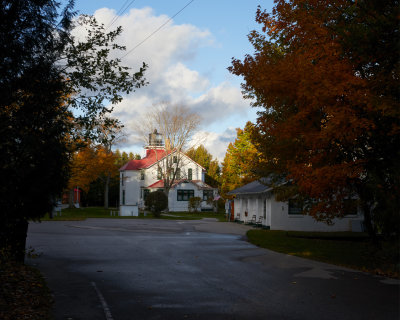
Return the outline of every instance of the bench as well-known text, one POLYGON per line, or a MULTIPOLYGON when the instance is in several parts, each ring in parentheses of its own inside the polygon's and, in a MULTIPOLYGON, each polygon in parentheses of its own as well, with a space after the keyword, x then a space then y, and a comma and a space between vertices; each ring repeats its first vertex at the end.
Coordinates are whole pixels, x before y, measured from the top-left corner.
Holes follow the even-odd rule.
POLYGON ((241 223, 240 218, 240 213, 237 213, 235 218, 234 221, 235 222, 241 223))
POLYGON ((255 225, 257 221, 256 219, 256 215, 253 215, 251 219, 246 222, 248 224, 255 225))

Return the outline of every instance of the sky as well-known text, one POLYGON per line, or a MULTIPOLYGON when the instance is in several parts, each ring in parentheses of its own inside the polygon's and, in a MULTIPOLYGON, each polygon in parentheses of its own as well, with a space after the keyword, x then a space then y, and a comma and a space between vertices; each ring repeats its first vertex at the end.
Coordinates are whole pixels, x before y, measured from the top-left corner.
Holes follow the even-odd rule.
POLYGON ((93 15, 110 30, 122 25, 123 32, 117 39, 118 44, 126 46, 128 54, 122 59, 122 64, 130 67, 136 72, 144 61, 149 67, 145 75, 148 85, 124 97, 123 101, 115 106, 112 116, 118 118, 125 126, 126 139, 116 147, 123 151, 144 154, 143 150, 144 142, 137 129, 137 124, 146 112, 155 105, 167 100, 172 104, 183 104, 201 116, 202 120, 199 130, 195 136, 215 158, 222 162, 229 143, 236 139, 236 128, 243 128, 247 121, 255 122, 257 109, 250 107, 250 101, 243 99, 240 86, 242 79, 229 73, 227 69, 230 65, 232 57, 242 59, 247 54, 253 54, 253 49, 246 36, 253 30, 260 30, 261 26, 255 22, 255 14, 258 6, 271 12, 274 0, 263 1, 245 0, 169 0, 76 0, 75 7, 79 14, 88 14, 93 15), (146 41, 145 39, 170 19, 172 19, 146 41))

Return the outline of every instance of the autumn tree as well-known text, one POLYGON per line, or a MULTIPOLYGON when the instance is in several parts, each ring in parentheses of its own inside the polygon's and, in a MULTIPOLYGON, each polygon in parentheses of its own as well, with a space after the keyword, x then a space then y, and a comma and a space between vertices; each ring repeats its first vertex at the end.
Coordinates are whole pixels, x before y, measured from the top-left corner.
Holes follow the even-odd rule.
POLYGON ((15 260, 23 261, 28 220, 39 219, 53 208, 55 201, 67 183, 69 171, 69 159, 73 151, 74 123, 79 123, 84 128, 86 137, 92 136, 97 119, 101 119, 112 110, 112 106, 122 100, 122 96, 145 84, 143 75, 146 65, 134 73, 120 63, 120 59, 111 59, 109 54, 125 49, 115 44, 115 39, 122 32, 120 28, 108 32, 91 17, 81 17, 74 21, 73 0, 59 14, 57 2, 49 0, 4 0, 0 8, 0 94, 0 125, 1 129, 0 142, 0 175, 4 181, 0 189, 0 253, 8 252, 15 260), (74 27, 87 28, 88 31, 84 39, 78 40, 71 35, 74 27), (78 109, 79 113, 71 112, 78 109))
POLYGON ((108 206, 108 189, 111 177, 118 176, 118 168, 116 164, 116 157, 114 153, 108 150, 102 145, 87 144, 84 148, 82 148, 74 154, 71 165, 71 176, 67 186, 71 190, 78 187, 86 193, 88 193, 93 182, 99 180, 103 188, 104 204, 108 206))
MULTIPOLYGON (((179 169, 187 162, 185 152, 200 124, 200 116, 185 106, 180 104, 161 103, 148 112, 145 117, 138 126, 146 144, 149 145, 149 134, 155 130, 162 136, 164 153, 162 153, 157 164, 158 173, 164 183, 164 192, 168 195, 171 188, 176 180, 181 178, 185 178, 187 174, 179 169)), ((160 155, 156 153, 157 157, 160 155)))
POLYGON ((98 174, 96 165, 97 159, 96 154, 96 150, 88 144, 86 146, 81 148, 73 154, 71 161, 70 168, 70 178, 68 182, 68 189, 70 190, 69 205, 71 207, 73 207, 73 196, 74 188, 80 188, 84 191, 87 192, 91 183, 97 179, 98 174))
POLYGON ((206 183, 213 187, 218 188, 220 183, 220 167, 217 159, 213 159, 212 155, 207 150, 203 145, 198 146, 190 148, 185 154, 198 163, 206 169, 205 180, 206 183))
POLYGON ((237 137, 234 142, 229 144, 222 165, 222 171, 221 180, 222 184, 221 188, 224 196, 230 191, 254 180, 258 177, 256 171, 257 165, 259 162, 259 154, 257 150, 250 140, 250 134, 254 124, 248 121, 244 129, 237 128, 237 137))
POLYGON ((124 138, 123 126, 118 119, 107 117, 96 126, 96 140, 100 144, 97 147, 97 153, 99 161, 98 166, 100 173, 98 177, 102 182, 104 187, 104 207, 106 210, 109 206, 109 189, 111 178, 114 177, 119 176, 118 168, 116 168, 116 158, 111 148, 116 144, 122 142, 124 138))
POLYGON ((272 15, 258 8, 255 20, 263 26, 262 32, 252 31, 248 37, 256 53, 246 56, 243 61, 233 59, 229 71, 244 78, 242 86, 245 98, 252 98, 252 105, 264 109, 259 115, 256 126, 252 133, 252 141, 263 156, 265 163, 259 168, 263 175, 275 177, 275 182, 284 179, 289 182, 277 190, 279 200, 285 200, 294 197, 304 200, 304 210, 319 220, 331 223, 334 217, 342 217, 345 212, 346 200, 357 199, 364 214, 366 228, 372 237, 379 230, 387 234, 399 231, 399 175, 400 151, 398 147, 400 128, 399 81, 399 1, 365 1, 331 0, 317 1, 277 0, 272 15))

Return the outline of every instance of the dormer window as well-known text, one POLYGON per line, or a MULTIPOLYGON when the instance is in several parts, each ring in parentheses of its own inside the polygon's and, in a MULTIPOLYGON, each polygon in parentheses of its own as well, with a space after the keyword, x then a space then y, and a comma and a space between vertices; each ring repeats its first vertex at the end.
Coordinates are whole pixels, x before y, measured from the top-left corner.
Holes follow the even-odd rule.
POLYGON ((140 180, 145 180, 145 174, 144 170, 141 170, 140 175, 140 180))

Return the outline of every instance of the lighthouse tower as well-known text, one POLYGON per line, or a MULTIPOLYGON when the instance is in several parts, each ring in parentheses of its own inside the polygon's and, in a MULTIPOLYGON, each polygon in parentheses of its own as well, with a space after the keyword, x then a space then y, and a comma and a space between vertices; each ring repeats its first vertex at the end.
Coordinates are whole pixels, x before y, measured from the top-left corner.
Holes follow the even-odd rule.
POLYGON ((145 146, 145 149, 164 149, 164 145, 163 138, 162 134, 158 133, 156 129, 154 129, 153 133, 150 133, 149 136, 149 142, 147 146, 145 146))

